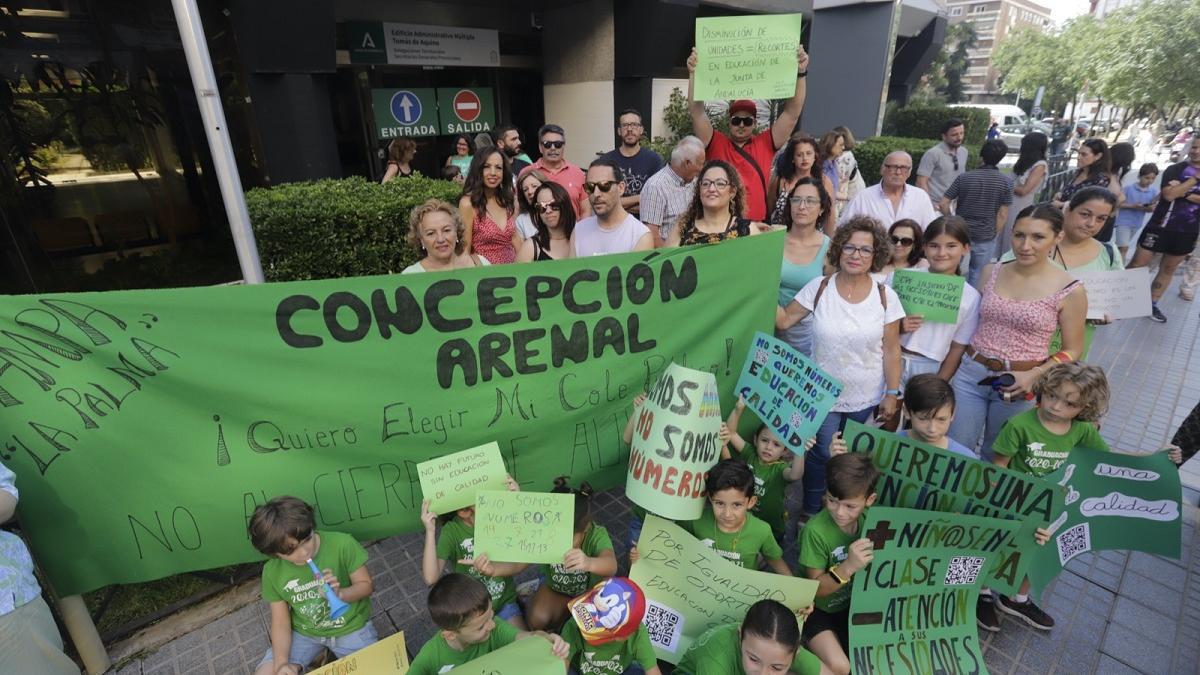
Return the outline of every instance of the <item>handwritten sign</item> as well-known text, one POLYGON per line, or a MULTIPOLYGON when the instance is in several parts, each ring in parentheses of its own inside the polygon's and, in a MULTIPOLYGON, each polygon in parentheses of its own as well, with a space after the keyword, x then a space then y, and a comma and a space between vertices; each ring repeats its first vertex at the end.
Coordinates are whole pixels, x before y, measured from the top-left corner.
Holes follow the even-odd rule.
POLYGON ((756 332, 737 384, 737 391, 745 400, 747 406, 794 452, 805 452, 804 442, 814 435, 841 393, 842 384, 822 370, 810 359, 784 342, 762 332, 756 332))
POLYGON ((453 675, 563 675, 565 666, 564 662, 552 654, 550 642, 540 636, 531 636, 519 640, 467 663, 450 669, 447 673, 453 675))
POLYGON ((851 452, 869 452, 882 475, 877 485, 877 504, 887 506, 1006 519, 1017 524, 1020 532, 999 550, 987 572, 987 585, 1006 593, 1016 593, 1033 561, 1038 547, 1033 539, 1036 528, 1048 526, 1061 511, 1064 491, 1054 483, 954 453, 904 437, 850 421, 845 428, 844 437, 851 452))
POLYGON ((760 600, 773 599, 795 611, 811 605, 818 585, 816 581, 745 569, 726 560, 678 526, 650 514, 646 519, 638 543, 639 560, 630 569, 630 577, 645 593, 647 600, 647 622, 653 619, 663 626, 673 626, 669 631, 651 631, 651 642, 658 658, 676 665, 691 644, 711 627, 732 623, 740 623, 751 605, 760 600))
POLYGON ((485 554, 493 561, 539 563, 561 563, 565 553, 572 548, 575 500, 574 495, 549 493, 483 490, 476 493, 475 534, 475 550, 477 554, 485 554))
POLYGON ((705 481, 707 472, 720 458, 719 430, 722 421, 716 379, 711 373, 694 370, 672 363, 660 377, 639 412, 632 440, 626 480, 626 497, 651 512, 675 520, 694 520, 702 514, 705 499, 705 481))
POLYGON ((957 324, 965 280, 962 276, 903 269, 895 270, 892 287, 899 297, 906 314, 922 316, 925 321, 937 323, 957 324))
POLYGON ((1082 282, 1087 292, 1088 304, 1087 319, 1103 319, 1106 315, 1113 320, 1149 316, 1151 312, 1150 295, 1151 276, 1145 269, 1098 271, 1073 271, 1069 273, 1082 282))
POLYGON ((967 538, 961 533, 988 528, 1004 522, 986 518, 874 506, 867 511, 863 535, 873 541, 873 563, 852 577, 849 659, 853 673, 936 673, 967 672, 987 674, 976 624, 976 601, 990 560, 995 556, 995 550, 984 537, 967 538))
POLYGON ((797 73, 796 49, 801 34, 802 14, 790 14, 724 17, 697 19, 695 41, 698 59, 694 83, 696 100, 771 99, 791 98, 795 93, 797 73))
POLYGON ((430 460, 417 465, 417 471, 423 496, 430 501, 430 510, 435 513, 443 514, 475 504, 476 494, 481 490, 503 489, 505 485, 506 469, 497 443, 493 441, 484 445, 430 460))
POLYGON ((407 655, 403 632, 398 632, 364 648, 315 670, 309 671, 309 675, 344 675, 350 673, 368 673, 382 675, 404 675, 409 669, 410 664, 407 655))

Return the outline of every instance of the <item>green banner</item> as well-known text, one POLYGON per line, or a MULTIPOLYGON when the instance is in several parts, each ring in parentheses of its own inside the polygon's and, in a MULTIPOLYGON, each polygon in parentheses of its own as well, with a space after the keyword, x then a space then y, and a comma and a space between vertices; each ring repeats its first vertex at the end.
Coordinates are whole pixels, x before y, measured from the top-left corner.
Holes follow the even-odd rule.
POLYGON ((743 568, 728 561, 675 524, 653 515, 647 515, 637 544, 639 559, 630 569, 630 577, 646 594, 647 610, 643 623, 650 628, 651 642, 659 659, 677 664, 693 641, 711 627, 731 623, 740 623, 751 605, 760 600, 773 599, 793 610, 800 610, 811 605, 818 585, 816 581, 743 568))
POLYGON ((788 14, 701 18, 696 20, 695 39, 698 60, 694 79, 695 97, 698 101, 744 99, 788 99, 795 94, 797 74, 796 53, 802 26, 802 14, 788 14))
POLYGON ((722 419, 717 381, 712 373, 694 370, 672 363, 648 392, 647 399, 639 412, 632 439, 625 492, 630 500, 650 512, 675 520, 694 520, 701 515, 705 502, 705 479, 708 471, 720 458, 719 432, 722 419))
POLYGON ((548 489, 556 475, 589 480, 598 490, 624 481, 629 448, 621 440, 634 395, 649 388, 672 361, 712 372, 730 398, 738 368, 731 358, 747 349, 753 330, 771 326, 779 280, 777 265, 750 275, 729 260, 770 260, 782 256, 782 232, 704 247, 434 273, 256 285, 0 298, 0 450, 22 493, 20 516, 40 565, 60 595, 261 559, 248 540, 246 525, 254 507, 277 495, 292 494, 316 506, 318 527, 345 531, 365 540, 418 530, 421 495, 417 464, 496 440, 510 473, 525 490, 548 489))
POLYGON ((465 664, 450 669, 447 673, 453 675, 561 675, 565 672, 564 661, 553 654, 550 643, 543 637, 535 635, 524 638, 465 664))
POLYGON ((906 314, 910 316, 919 315, 927 322, 953 324, 957 322, 965 282, 965 278, 960 276, 902 269, 895 271, 892 286, 899 297, 906 314))
POLYGON ((440 88, 436 90, 437 97, 440 134, 444 135, 471 134, 492 130, 496 124, 492 88, 466 87, 464 88, 440 88))
MULTIPOLYGON (((443 514, 475 504, 477 493, 482 490, 505 489, 506 469, 497 443, 493 441, 484 445, 423 462, 416 466, 423 499, 430 502, 430 512, 443 514)), ((426 432, 433 430, 433 425, 424 425, 426 432)))
POLYGON ((950 452, 912 439, 849 421, 845 427, 844 438, 851 452, 870 452, 875 465, 883 474, 877 486, 877 503, 884 506, 973 515, 1012 520, 1019 524, 1021 532, 998 553, 988 571, 987 585, 1007 594, 1015 593, 1028 571, 1039 548, 1034 539, 1034 531, 1039 527, 1046 527, 1062 512, 1063 490, 1051 482, 950 452))
POLYGON ((962 534, 973 530, 982 531, 1006 522, 987 518, 875 506, 867 511, 863 536, 873 541, 873 561, 863 570, 853 575, 850 615, 850 662, 853 673, 972 673, 987 675, 977 630, 975 608, 987 566, 998 550, 985 538, 972 538, 962 534))
POLYGON ((768 425, 790 450, 801 453, 806 452, 805 441, 814 436, 843 389, 841 383, 823 371, 810 359, 784 342, 759 331, 755 336, 736 386, 738 394, 744 398, 747 407, 755 413, 763 423, 768 425))
POLYGON ((405 137, 414 137, 435 136, 439 134, 437 104, 434 89, 373 89, 371 93, 377 138, 383 140, 405 137))
POLYGON ((1052 525, 1053 535, 1049 543, 1035 555, 1030 575, 1034 592, 1040 596, 1042 591, 1075 556, 1092 551, 1113 550, 1132 550, 1179 559, 1181 554, 1182 527, 1181 482, 1178 470, 1164 452, 1142 455, 1130 455, 1077 448, 1072 450, 1065 463, 1046 478, 1067 488, 1066 509, 1052 525))
POLYGON ((491 561, 526 563, 561 563, 565 554, 573 547, 575 496, 571 494, 483 490, 477 493, 476 497, 474 549, 477 555, 487 555, 491 561))

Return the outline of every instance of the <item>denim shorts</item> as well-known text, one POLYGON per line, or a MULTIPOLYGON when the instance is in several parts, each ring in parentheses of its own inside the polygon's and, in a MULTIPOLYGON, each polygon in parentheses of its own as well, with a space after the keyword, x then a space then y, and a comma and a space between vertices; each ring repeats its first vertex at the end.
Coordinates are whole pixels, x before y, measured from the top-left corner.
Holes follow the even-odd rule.
MULTIPOLYGON (((340 636, 319 638, 305 635, 293 630, 288 662, 298 664, 303 668, 313 661, 323 648, 329 648, 337 658, 342 658, 378 641, 379 637, 373 624, 369 619, 363 627, 351 633, 340 636)), ((269 646, 265 655, 256 668, 273 660, 273 651, 269 646)), ((274 664, 277 670, 280 664, 274 664)))
POLYGON ((520 605, 516 602, 510 602, 499 609, 494 615, 510 622, 514 617, 522 617, 522 611, 520 605))

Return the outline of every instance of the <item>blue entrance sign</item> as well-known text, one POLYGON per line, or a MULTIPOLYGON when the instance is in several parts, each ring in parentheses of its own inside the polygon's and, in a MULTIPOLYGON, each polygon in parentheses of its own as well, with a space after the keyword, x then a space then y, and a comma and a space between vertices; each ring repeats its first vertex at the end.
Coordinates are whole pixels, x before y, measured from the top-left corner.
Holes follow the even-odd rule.
POLYGON ((438 132, 438 123, 437 100, 434 89, 412 88, 414 89, 372 89, 372 104, 376 125, 377 136, 380 140, 407 137, 436 136, 438 132))
POLYGON ((392 96, 390 104, 391 112, 394 119, 401 124, 407 126, 415 123, 421 118, 422 106, 420 99, 411 92, 406 90, 400 90, 392 96))

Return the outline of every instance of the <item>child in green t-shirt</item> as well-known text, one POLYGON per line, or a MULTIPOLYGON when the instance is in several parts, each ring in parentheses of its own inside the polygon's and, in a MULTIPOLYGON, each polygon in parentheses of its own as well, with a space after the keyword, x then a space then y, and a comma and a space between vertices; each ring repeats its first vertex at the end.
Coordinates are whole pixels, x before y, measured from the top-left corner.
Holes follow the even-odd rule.
POLYGON ((675 670, 679 675, 737 675, 777 673, 794 673, 798 675, 826 675, 830 673, 816 656, 801 646, 801 633, 797 625, 796 615, 785 606, 775 600, 763 599, 750 606, 740 627, 736 624, 718 625, 708 630, 689 646, 675 670))
POLYGON ((575 675, 621 675, 625 673, 643 673, 647 675, 661 675, 647 627, 642 623, 646 604, 643 591, 628 578, 614 577, 600 582, 583 594, 569 602, 569 612, 572 618, 562 629, 562 636, 569 647, 568 670, 575 675))
POLYGON ((270 646, 255 671, 255 675, 297 675, 327 646, 340 658, 378 641, 378 636, 370 620, 370 595, 373 590, 372 578, 366 566, 367 552, 353 537, 342 533, 315 530, 314 511, 310 505, 295 497, 283 496, 272 499, 254 510, 248 526, 249 536, 255 548, 271 558, 264 564, 262 575, 262 596, 270 605, 270 646), (327 587, 350 608, 334 619, 323 586, 327 587), (310 560, 322 571, 321 577, 314 574, 309 566, 310 560))
POLYGON ((879 474, 868 452, 834 455, 827 463, 824 508, 810 520, 800 534, 799 549, 799 564, 806 576, 819 582, 813 613, 803 625, 803 634, 811 651, 834 673, 850 673, 850 664, 847 655, 849 638, 848 625, 852 577, 867 566, 873 558, 871 541, 860 536, 866 509, 876 501, 876 484, 879 474))
POLYGON ((541 565, 543 582, 527 604, 527 618, 531 629, 558 631, 567 617, 567 602, 572 598, 584 593, 602 578, 615 575, 618 567, 612 543, 606 528, 593 522, 591 511, 592 487, 585 481, 578 490, 571 489, 565 476, 555 479, 553 493, 575 494, 574 535, 571 549, 566 552, 561 563, 541 565))
POLYGON ((756 504, 754 473, 745 461, 738 459, 729 459, 718 462, 709 472, 706 482, 709 503, 699 519, 680 524, 704 544, 735 564, 748 569, 757 569, 759 553, 763 556, 768 566, 776 573, 791 576, 791 571, 782 559, 782 551, 768 525, 750 512, 756 504))
POLYGON ((443 577, 434 584, 428 596, 427 605, 434 624, 440 629, 421 649, 410 665, 408 675, 438 675, 522 639, 536 635, 549 641, 553 654, 565 660, 569 647, 559 636, 540 632, 531 633, 520 631, 503 619, 495 616, 492 598, 487 589, 479 580, 464 574, 452 573, 443 577))

